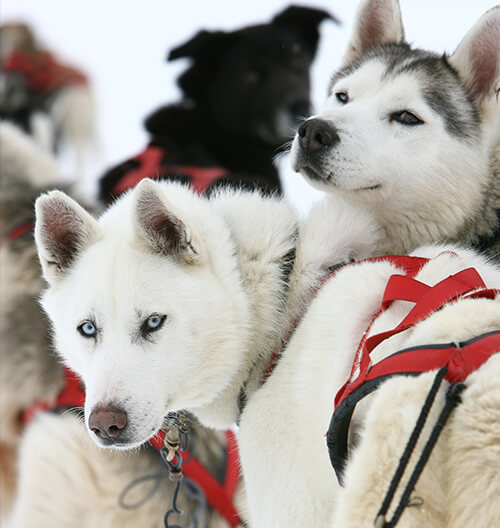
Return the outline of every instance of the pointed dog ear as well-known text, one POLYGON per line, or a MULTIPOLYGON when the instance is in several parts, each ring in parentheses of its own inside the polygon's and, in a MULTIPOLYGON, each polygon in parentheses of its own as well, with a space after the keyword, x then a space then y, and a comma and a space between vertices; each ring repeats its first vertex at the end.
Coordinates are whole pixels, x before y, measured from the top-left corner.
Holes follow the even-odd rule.
POLYGON ((53 191, 38 198, 35 205, 36 218, 35 231, 35 239, 43 274, 48 283, 52 285, 63 276, 82 251, 100 238, 100 229, 96 220, 76 202, 64 193, 59 191, 53 191))
POLYGON ((179 216, 172 205, 168 201, 158 184, 148 179, 144 179, 137 186, 134 192, 134 227, 138 240, 150 251, 177 258, 189 264, 199 263, 201 259, 201 244, 196 240, 190 228, 179 216))
POLYGON ((500 90, 500 6, 496 6, 486 12, 465 36, 449 60, 450 64, 456 69, 471 98, 478 102, 500 90))
POLYGON ((348 46, 347 50, 343 58, 343 66, 346 66, 359 59, 364 53, 377 46, 390 43, 402 43, 404 40, 404 30, 402 22, 400 8, 398 0, 363 0, 359 6, 356 15, 353 29, 348 46))
POLYGON ((339 19, 324 10, 298 6, 291 6, 278 13, 272 20, 272 24, 279 27, 284 27, 292 31, 307 44, 313 58, 316 52, 319 39, 319 33, 318 28, 321 22, 328 19, 340 25, 339 19))
POLYGON ((210 54, 211 53, 217 53, 220 48, 226 46, 229 40, 232 38, 230 34, 222 31, 213 31, 201 30, 196 35, 186 42, 171 50, 168 55, 168 61, 172 61, 181 58, 191 58, 195 60, 201 56, 210 54))

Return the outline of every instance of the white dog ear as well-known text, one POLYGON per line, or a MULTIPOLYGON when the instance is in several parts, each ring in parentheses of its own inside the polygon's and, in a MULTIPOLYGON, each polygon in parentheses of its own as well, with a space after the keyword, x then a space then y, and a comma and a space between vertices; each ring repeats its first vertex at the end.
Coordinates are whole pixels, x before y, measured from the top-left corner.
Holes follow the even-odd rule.
POLYGON ((134 192, 134 211, 135 219, 134 224, 137 235, 140 241, 144 242, 149 249, 162 254, 179 258, 190 264, 199 263, 201 256, 201 245, 196 240, 190 228, 180 217, 176 212, 174 206, 170 204, 158 184, 148 179, 144 179, 137 186, 134 192))
POLYGON ((485 98, 492 95, 500 90, 500 6, 496 6, 485 13, 465 36, 449 60, 450 64, 456 69, 472 99, 480 102, 485 98))
POLYGON ((48 283, 52 284, 62 277, 77 257, 79 253, 98 239, 100 231, 97 221, 75 201, 62 192, 58 191, 53 191, 38 198, 35 205, 36 218, 35 235, 39 258, 44 276, 48 283))
POLYGON ((363 0, 358 7, 352 32, 348 47, 343 59, 343 66, 347 66, 358 59, 365 53, 374 47, 385 44, 392 43, 400 43, 404 41, 404 31, 401 16, 400 6, 398 0, 363 0))

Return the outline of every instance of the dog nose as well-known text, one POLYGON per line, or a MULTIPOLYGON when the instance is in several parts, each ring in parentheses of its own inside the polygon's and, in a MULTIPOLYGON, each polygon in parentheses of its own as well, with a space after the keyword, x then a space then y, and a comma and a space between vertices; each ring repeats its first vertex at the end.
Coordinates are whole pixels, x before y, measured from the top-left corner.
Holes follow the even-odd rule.
POLYGON ((102 439, 114 439, 118 438, 127 425, 127 413, 117 407, 110 405, 106 406, 96 406, 92 411, 89 417, 89 427, 94 433, 98 437, 102 439))
POLYGON ((319 119, 309 119, 302 124, 298 129, 299 143, 300 147, 306 151, 313 153, 331 147, 340 140, 336 129, 326 121, 319 119))

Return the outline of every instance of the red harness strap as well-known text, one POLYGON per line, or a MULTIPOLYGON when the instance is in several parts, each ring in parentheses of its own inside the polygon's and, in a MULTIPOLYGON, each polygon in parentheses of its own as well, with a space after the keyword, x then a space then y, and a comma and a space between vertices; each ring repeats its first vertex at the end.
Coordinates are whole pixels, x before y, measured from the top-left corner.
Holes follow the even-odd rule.
MULTIPOLYGON (((187 451, 181 452, 182 460, 182 471, 185 476, 199 485, 203 492, 208 502, 227 522, 232 527, 238 526, 241 522, 234 506, 233 501, 238 482, 240 470, 238 452, 236 438, 233 432, 227 430, 226 435, 226 463, 224 479, 222 484, 198 461, 187 451)), ((164 441, 165 435, 163 431, 159 431, 149 442, 158 451, 164 447, 164 441)))
POLYGON ((34 221, 28 221, 19 225, 13 229, 5 235, 4 241, 8 242, 12 242, 32 231, 34 227, 34 221))
MULTIPOLYGON (((354 266, 366 262, 388 262, 396 266, 404 271, 410 277, 416 275, 421 268, 429 259, 419 257, 402 255, 387 255, 389 256, 376 257, 354 262, 350 264, 341 264, 334 266, 335 269, 326 275, 321 281, 311 296, 310 303, 314 299, 325 283, 336 275, 339 270, 348 265, 354 266)), ((293 323, 286 335, 272 355, 263 377, 263 383, 267 380, 276 366, 282 353, 306 311, 304 308, 301 314, 293 323)), ((360 350, 359 349, 356 355, 355 364, 359 362, 358 358, 360 350)), ((355 370, 354 364, 351 376, 355 370)))
POLYGON ((475 371, 492 355, 500 351, 500 331, 484 335, 462 344, 430 345, 400 351, 382 360, 375 364, 371 364, 370 354, 374 348, 386 339, 409 328, 450 302, 460 299, 479 297, 492 299, 500 294, 500 290, 488 289, 475 269, 469 268, 448 277, 431 288, 407 275, 391 275, 385 290, 380 310, 372 322, 396 300, 415 302, 415 306, 401 322, 392 330, 367 337, 369 329, 365 332, 358 349, 349 379, 338 392, 335 398, 335 409, 327 435, 327 440, 332 464, 340 480, 343 468, 347 458, 347 439, 349 424, 357 402, 377 388, 382 381, 393 375, 402 374, 414 375, 447 366, 445 378, 451 383, 465 380, 471 372, 475 371))
POLYGON ((142 153, 134 157, 129 161, 140 163, 138 167, 127 172, 114 186, 112 192, 113 196, 118 196, 127 190, 136 186, 142 179, 147 178, 158 179, 167 174, 176 174, 185 176, 190 179, 190 185, 196 192, 201 194, 214 182, 227 176, 228 172, 224 168, 218 167, 199 167, 193 166, 162 164, 165 154, 165 150, 159 146, 149 145, 142 153))
POLYGON ((22 413, 21 420, 22 424, 26 425, 34 419, 40 412, 53 410, 66 407, 77 408, 83 408, 85 401, 85 393, 77 376, 69 369, 64 367, 65 386, 53 403, 45 402, 35 402, 22 413))
POLYGON ((47 94, 59 89, 67 86, 87 83, 86 77, 78 70, 72 67, 64 65, 55 60, 52 54, 47 52, 30 52, 15 50, 8 58, 3 68, 5 72, 17 72, 22 74, 29 89, 35 93, 42 93, 47 94))

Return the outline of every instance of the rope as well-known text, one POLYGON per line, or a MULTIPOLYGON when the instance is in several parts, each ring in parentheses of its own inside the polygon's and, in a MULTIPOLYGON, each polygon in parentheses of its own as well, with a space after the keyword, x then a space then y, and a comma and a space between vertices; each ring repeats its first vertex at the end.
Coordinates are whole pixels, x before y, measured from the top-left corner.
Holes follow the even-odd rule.
POLYGON ((164 528, 183 528, 176 524, 170 524, 169 519, 171 515, 182 515, 184 512, 177 504, 181 486, 188 497, 195 501, 197 505, 191 521, 187 528, 198 528, 200 520, 207 508, 207 502, 204 493, 200 486, 190 479, 184 477, 182 470, 182 458, 180 452, 186 450, 189 442, 194 440, 185 432, 180 430, 180 445, 173 460, 169 461, 167 458, 168 454, 167 448, 162 448, 159 452, 162 460, 167 468, 154 473, 145 475, 134 480, 123 489, 119 496, 118 500, 119 506, 127 510, 131 510, 139 508, 149 501, 158 490, 163 479, 168 478, 175 483, 171 507, 166 513, 164 517, 164 528), (149 480, 154 481, 151 489, 140 499, 133 503, 126 503, 126 497, 130 491, 138 485, 149 480))
POLYGON ((385 516, 392 501, 397 488, 415 447, 443 379, 447 373, 448 367, 443 367, 437 373, 425 401, 413 430, 392 479, 385 497, 374 521, 375 528, 393 528, 399 520, 405 508, 410 505, 410 497, 445 424, 454 408, 461 402, 461 393, 466 386, 462 383, 457 383, 450 385, 447 391, 445 404, 430 434, 419 458, 414 468, 391 519, 386 521, 385 516))

